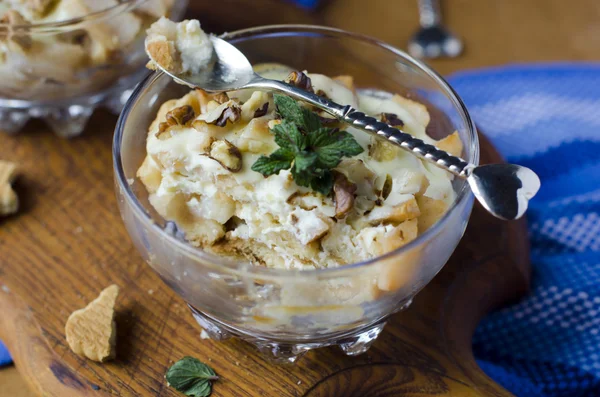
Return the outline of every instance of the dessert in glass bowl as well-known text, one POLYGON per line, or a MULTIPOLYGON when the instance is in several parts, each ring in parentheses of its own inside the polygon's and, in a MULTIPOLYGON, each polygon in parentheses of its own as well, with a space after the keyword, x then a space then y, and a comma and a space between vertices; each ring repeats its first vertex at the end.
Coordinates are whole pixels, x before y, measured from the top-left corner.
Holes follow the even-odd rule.
MULTIPOLYGON (((374 342, 389 315, 408 306, 413 297, 442 267, 464 233, 473 200, 465 183, 385 142, 343 124, 292 100, 293 104, 266 91, 238 91, 215 95, 175 84, 159 72, 147 78, 135 91, 117 126, 114 145, 116 181, 123 218, 134 241, 150 265, 189 303, 195 317, 213 338, 241 337, 277 359, 292 361, 310 348, 337 344, 349 355, 362 353, 374 342), (295 128, 311 142, 297 149, 296 156, 267 170, 256 165, 291 148, 281 138, 295 128), (317 122, 310 128, 293 122, 289 107, 317 122), (324 134, 319 138, 308 138, 316 130, 324 134), (334 160, 318 156, 335 152, 334 160), (334 142, 334 148, 314 142, 334 142), (309 167, 296 165, 307 160, 309 167), (341 141, 354 143, 336 146, 341 141)), ((461 101, 440 77, 402 52, 370 38, 328 28, 300 26, 272 26, 235 32, 224 36, 247 55, 259 73, 288 81, 397 125, 404 130, 476 163, 479 158, 475 129, 461 101)))
POLYGON ((119 113, 133 86, 141 79, 146 58, 142 44, 146 29, 160 17, 166 15, 176 19, 182 16, 187 0, 0 0, 0 130, 7 132, 17 132, 30 117, 42 117, 58 135, 71 136, 81 132, 87 120, 95 108, 102 105, 119 113))

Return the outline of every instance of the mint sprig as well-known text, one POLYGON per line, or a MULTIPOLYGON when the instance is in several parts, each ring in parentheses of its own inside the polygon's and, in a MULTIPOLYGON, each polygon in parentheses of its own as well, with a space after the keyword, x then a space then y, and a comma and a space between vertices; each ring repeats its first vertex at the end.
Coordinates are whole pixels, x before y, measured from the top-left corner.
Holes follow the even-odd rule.
POLYGON ((186 356, 170 367, 165 376, 169 385, 187 396, 200 397, 205 397, 210 395, 212 390, 212 386, 211 382, 219 379, 213 369, 196 358, 186 356))
POLYGON ((296 183, 301 186, 309 187, 318 192, 327 195, 331 192, 334 180, 331 170, 339 164, 343 157, 350 157, 362 153, 364 149, 359 145, 350 133, 333 128, 324 127, 318 115, 310 110, 301 106, 293 99, 285 95, 275 94, 274 101, 278 112, 282 119, 281 123, 274 126, 271 131, 279 148, 268 156, 262 156, 252 165, 251 170, 261 173, 265 177, 276 174, 285 169, 291 169, 291 173, 296 183))

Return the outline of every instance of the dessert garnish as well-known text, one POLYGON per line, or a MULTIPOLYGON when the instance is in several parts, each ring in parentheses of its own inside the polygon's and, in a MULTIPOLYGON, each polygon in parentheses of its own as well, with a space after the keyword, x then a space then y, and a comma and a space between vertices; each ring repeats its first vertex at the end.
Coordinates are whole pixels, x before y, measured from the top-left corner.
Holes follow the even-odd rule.
POLYGON ((350 133, 333 128, 324 127, 318 115, 291 98, 283 95, 274 94, 274 102, 278 113, 282 119, 280 123, 274 125, 271 131, 275 136, 275 141, 280 148, 267 156, 263 155, 252 165, 252 169, 266 177, 278 173, 282 170, 290 169, 295 182, 300 186, 310 187, 317 192, 327 195, 331 192, 334 183, 333 168, 337 167, 344 157, 350 157, 362 153, 363 149, 350 133))
POLYGON ((170 367, 165 376, 169 386, 174 388, 187 396, 200 397, 205 397, 210 395, 212 390, 212 382, 218 380, 219 378, 211 367, 192 357, 187 356, 178 361, 170 367))

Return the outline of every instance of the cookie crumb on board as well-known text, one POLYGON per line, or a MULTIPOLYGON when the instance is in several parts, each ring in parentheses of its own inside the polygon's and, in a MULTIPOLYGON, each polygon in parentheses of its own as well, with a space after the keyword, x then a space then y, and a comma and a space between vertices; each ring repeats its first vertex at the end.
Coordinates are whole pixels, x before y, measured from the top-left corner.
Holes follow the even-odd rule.
POLYGON ((0 216, 9 215, 17 212, 19 204, 18 197, 12 188, 11 184, 13 183, 17 176, 18 172, 16 164, 11 162, 0 160, 0 216))
POLYGON ((98 297, 84 308, 77 310, 70 315, 65 326, 66 338, 71 350, 78 355, 84 356, 91 360, 102 362, 114 358, 115 354, 116 336, 116 324, 114 320, 114 305, 119 292, 119 287, 113 284, 102 291, 98 297))

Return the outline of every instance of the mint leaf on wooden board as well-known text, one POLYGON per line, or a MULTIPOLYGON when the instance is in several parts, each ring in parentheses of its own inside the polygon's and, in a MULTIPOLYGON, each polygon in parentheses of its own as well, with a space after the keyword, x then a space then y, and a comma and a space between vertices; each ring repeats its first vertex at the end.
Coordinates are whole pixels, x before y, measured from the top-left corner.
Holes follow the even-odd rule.
POLYGON ((213 369, 196 358, 186 356, 170 367, 165 376, 169 386, 174 388, 178 391, 188 396, 199 397, 205 397, 210 395, 212 390, 212 381, 219 379, 213 369))
POLYGON ((319 116, 293 99, 284 95, 274 94, 274 101, 277 111, 282 118, 281 123, 275 125, 271 130, 279 149, 268 156, 262 156, 252 165, 252 169, 266 177, 270 175, 276 174, 285 169, 290 169, 295 182, 300 186, 309 187, 318 192, 327 195, 331 192, 334 179, 330 170, 337 166, 343 157, 350 157, 362 153, 363 149, 350 133, 333 128, 323 127, 319 116))

